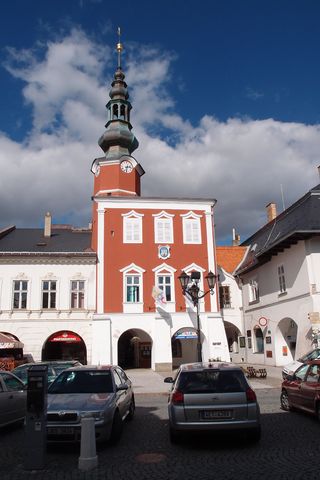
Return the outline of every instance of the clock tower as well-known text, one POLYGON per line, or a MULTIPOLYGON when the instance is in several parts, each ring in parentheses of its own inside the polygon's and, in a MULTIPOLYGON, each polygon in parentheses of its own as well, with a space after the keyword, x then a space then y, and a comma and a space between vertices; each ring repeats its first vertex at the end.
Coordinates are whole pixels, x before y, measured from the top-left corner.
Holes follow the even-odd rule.
POLYGON ((95 159, 92 165, 91 170, 95 176, 94 187, 94 196, 140 196, 141 191, 140 186, 140 177, 145 173, 142 167, 132 155, 132 153, 139 145, 138 141, 132 132, 132 126, 130 122, 130 112, 132 107, 130 101, 124 74, 121 67, 121 54, 123 47, 120 41, 120 29, 118 29, 119 41, 117 44, 118 60, 118 66, 116 70, 109 94, 110 99, 106 106, 108 116, 108 120, 105 126, 106 130, 99 140, 99 145, 102 149, 105 155, 103 157, 95 159))

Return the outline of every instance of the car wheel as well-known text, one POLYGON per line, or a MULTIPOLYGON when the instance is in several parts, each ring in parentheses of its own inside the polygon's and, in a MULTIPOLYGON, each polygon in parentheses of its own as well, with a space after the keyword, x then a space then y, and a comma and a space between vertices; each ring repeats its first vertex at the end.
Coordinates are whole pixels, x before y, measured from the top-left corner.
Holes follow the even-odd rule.
POLYGON ((119 411, 116 411, 114 415, 111 432, 110 439, 111 444, 113 444, 117 443, 120 439, 122 434, 123 424, 119 411))
POLYGON ((247 431, 247 438, 249 441, 250 442, 255 443, 260 441, 261 437, 261 427, 258 427, 258 428, 251 430, 247 431))
POLYGON ((135 410, 135 400, 133 395, 129 408, 129 411, 127 416, 127 420, 132 421, 134 416, 135 410))
POLYGON ((174 429, 171 427, 169 427, 169 434, 170 442, 174 444, 176 444, 180 442, 181 438, 180 439, 180 434, 174 429))
POLYGON ((284 389, 281 393, 280 400, 281 408, 286 411, 290 411, 291 409, 291 408, 287 392, 284 389))

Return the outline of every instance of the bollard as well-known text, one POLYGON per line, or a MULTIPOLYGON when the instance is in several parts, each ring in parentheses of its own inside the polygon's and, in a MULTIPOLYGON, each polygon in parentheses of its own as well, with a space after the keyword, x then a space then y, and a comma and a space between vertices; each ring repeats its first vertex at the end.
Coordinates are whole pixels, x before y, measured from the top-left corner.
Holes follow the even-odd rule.
POLYGON ((79 461, 78 466, 80 470, 85 471, 90 470, 98 466, 98 458, 96 454, 95 424, 94 417, 84 417, 81 421, 81 444, 79 461))

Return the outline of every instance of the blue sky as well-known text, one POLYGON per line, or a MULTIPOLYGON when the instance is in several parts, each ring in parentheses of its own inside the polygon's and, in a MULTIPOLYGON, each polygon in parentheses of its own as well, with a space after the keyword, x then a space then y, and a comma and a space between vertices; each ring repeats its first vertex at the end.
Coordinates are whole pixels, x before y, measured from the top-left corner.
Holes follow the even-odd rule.
POLYGON ((92 179, 89 171, 92 160, 101 154, 96 141, 104 131, 105 114, 104 105, 107 101, 110 81, 116 64, 115 48, 117 26, 121 26, 125 48, 123 63, 133 106, 132 124, 141 146, 135 154, 147 173, 143 179, 143 194, 210 197, 218 199, 215 222, 219 243, 228 243, 234 227, 244 239, 265 223, 265 204, 274 200, 281 212, 283 196, 286 207, 319 181, 316 167, 319 163, 320 131, 319 58, 320 31, 319 27, 320 5, 319 1, 271 0, 215 0, 128 1, 114 2, 107 0, 4 0, 1 5, 0 29, 1 49, 0 85, 1 89, 0 132, 0 225, 41 226, 44 212, 50 209, 56 222, 65 221, 83 225, 90 221, 92 179))

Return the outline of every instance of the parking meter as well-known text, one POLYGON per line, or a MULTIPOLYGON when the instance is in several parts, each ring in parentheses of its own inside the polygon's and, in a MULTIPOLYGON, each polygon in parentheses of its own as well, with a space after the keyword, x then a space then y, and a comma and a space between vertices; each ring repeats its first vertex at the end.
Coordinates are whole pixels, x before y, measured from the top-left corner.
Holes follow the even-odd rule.
POLYGON ((25 463, 25 468, 29 470, 43 469, 45 465, 46 437, 46 425, 47 399, 48 369, 47 365, 33 365, 28 370, 27 397, 26 430, 25 435, 26 444, 25 447, 26 456, 25 463))

